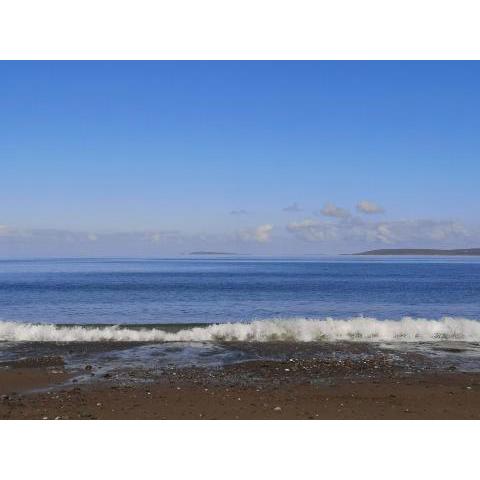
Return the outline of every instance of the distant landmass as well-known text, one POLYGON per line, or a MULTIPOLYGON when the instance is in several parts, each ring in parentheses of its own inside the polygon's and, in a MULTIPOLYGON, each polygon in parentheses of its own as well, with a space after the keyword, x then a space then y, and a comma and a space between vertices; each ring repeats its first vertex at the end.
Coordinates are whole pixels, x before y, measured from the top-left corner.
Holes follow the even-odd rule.
POLYGON ((237 253, 227 252, 206 251, 193 251, 195 252, 190 252, 189 255, 238 255, 237 253))
POLYGON ((383 249, 373 250, 357 253, 351 255, 427 255, 450 256, 480 256, 480 248, 454 249, 429 249, 407 248, 402 249, 383 249))

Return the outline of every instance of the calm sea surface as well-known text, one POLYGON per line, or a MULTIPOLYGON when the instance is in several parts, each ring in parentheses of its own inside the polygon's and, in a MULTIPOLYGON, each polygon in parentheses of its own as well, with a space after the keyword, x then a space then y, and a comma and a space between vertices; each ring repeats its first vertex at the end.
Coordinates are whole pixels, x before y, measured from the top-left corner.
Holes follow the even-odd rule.
POLYGON ((406 316, 434 319, 446 316, 480 319, 480 257, 329 257, 259 258, 248 257, 198 258, 183 257, 175 259, 76 259, 0 260, 0 319, 8 321, 73 324, 98 324, 219 323, 279 317, 344 318, 361 315, 384 319, 397 319, 406 316))

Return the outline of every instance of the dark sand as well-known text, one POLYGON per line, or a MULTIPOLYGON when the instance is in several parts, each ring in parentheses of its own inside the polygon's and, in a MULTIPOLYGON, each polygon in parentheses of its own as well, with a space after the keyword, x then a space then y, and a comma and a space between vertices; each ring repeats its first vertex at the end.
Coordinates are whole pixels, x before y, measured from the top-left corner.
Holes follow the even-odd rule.
MULTIPOLYGON (((435 368, 429 361, 411 353, 400 366, 393 363, 388 353, 376 352, 367 357, 349 358, 316 357, 307 345, 299 355, 277 360, 252 360, 222 367, 196 368, 171 367, 153 370, 129 371, 91 376, 96 381, 72 383, 72 373, 65 370, 60 359, 29 359, 2 365, 0 369, 0 419, 6 419, 464 419, 480 419, 480 373, 465 373, 450 367, 435 368), (130 383, 124 378, 133 378, 130 383)), ((101 366, 95 365, 82 372, 91 375, 101 366)), ((263 348, 275 350, 275 345, 263 348)))

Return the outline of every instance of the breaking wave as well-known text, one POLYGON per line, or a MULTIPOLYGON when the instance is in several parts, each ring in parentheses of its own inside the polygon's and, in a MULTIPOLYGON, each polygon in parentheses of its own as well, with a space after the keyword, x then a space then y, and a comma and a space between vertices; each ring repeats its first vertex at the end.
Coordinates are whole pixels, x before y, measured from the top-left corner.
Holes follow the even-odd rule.
POLYGON ((37 324, 0 321, 0 341, 73 342, 214 342, 245 341, 249 342, 286 341, 308 342, 313 341, 367 341, 410 342, 446 340, 480 342, 480 321, 455 317, 446 317, 436 320, 406 317, 399 320, 382 320, 366 317, 355 317, 347 319, 311 319, 301 318, 258 320, 247 323, 235 323, 211 324, 204 327, 187 327, 175 332, 165 330, 158 326, 139 328, 120 326, 61 326, 53 324, 37 324))

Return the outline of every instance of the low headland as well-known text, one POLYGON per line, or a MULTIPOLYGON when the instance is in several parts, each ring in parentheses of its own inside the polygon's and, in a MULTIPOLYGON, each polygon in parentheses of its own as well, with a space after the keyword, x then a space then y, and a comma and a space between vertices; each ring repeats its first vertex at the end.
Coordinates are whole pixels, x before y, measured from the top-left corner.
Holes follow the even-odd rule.
POLYGON ((480 256, 480 248, 454 249, 435 249, 413 248, 401 248, 397 249, 379 249, 350 254, 353 255, 400 255, 413 256, 417 255, 448 256, 480 256))

